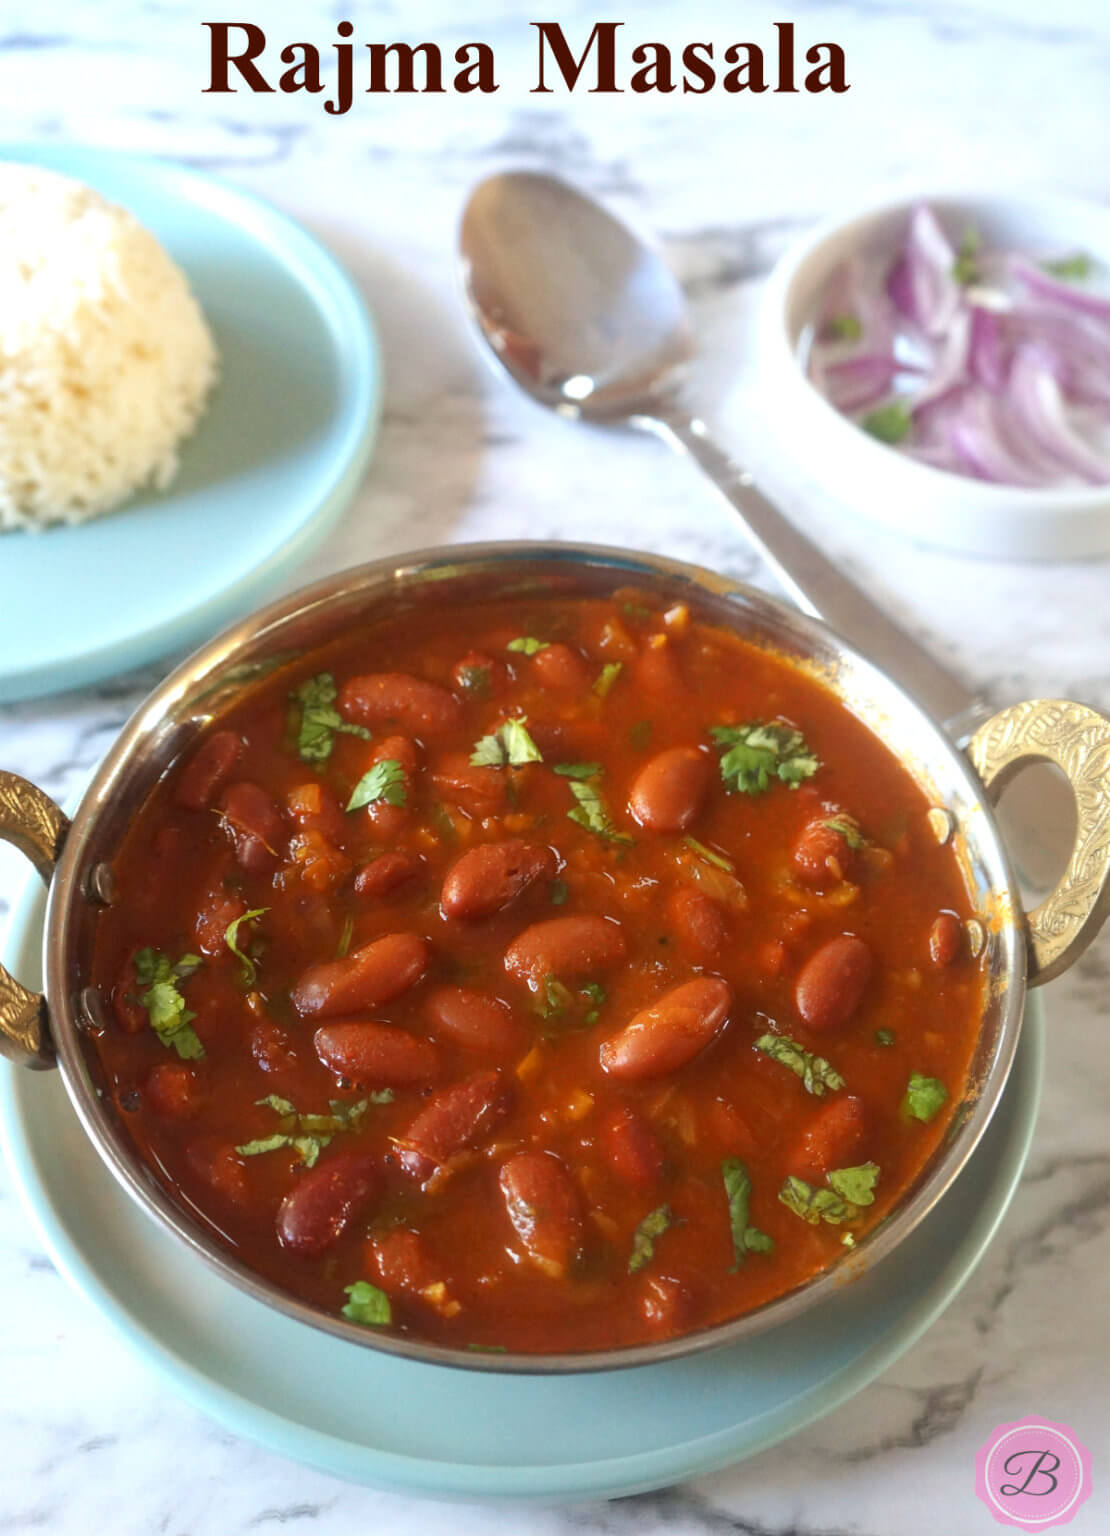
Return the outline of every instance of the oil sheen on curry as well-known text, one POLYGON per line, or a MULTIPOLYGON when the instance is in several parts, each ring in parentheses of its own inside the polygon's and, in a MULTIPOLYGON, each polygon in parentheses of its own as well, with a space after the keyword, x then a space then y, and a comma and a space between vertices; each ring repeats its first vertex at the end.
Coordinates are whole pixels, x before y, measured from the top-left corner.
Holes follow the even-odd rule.
POLYGON ((247 1266, 300 1298, 357 1324, 480 1351, 582 1352, 653 1342, 733 1318, 798 1286, 835 1261, 896 1204, 932 1153, 964 1091, 985 985, 967 939, 970 898, 956 853, 936 841, 923 791, 879 740, 823 685, 781 657, 628 590, 609 599, 543 598, 436 607, 367 627, 283 670, 210 728, 142 806, 116 863, 120 899, 98 919, 94 978, 110 1006, 95 1046, 119 1114, 154 1172, 247 1266))

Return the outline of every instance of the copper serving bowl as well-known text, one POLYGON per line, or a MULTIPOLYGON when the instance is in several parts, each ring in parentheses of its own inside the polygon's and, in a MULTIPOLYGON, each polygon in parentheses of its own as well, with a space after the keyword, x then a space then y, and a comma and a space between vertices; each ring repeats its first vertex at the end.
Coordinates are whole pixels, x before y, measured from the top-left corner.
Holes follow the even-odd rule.
POLYGON ((1043 983, 1067 967, 1094 935, 1110 906, 1110 719, 1076 702, 1039 699, 1004 709, 981 725, 964 756, 904 691, 823 625, 741 584, 662 557, 607 548, 505 543, 441 548, 361 566, 285 597, 220 635, 179 666, 139 707, 101 765, 72 820, 27 780, 0 772, 0 835, 27 854, 50 886, 44 929, 45 997, 29 992, 0 967, 0 1051, 28 1067, 59 1067, 70 1098, 95 1150, 143 1210, 239 1288, 288 1316, 365 1347, 417 1360, 484 1371, 560 1374, 652 1363, 735 1342, 819 1306, 847 1280, 880 1262, 906 1238, 957 1178, 989 1123, 1009 1074, 1019 1036, 1026 987, 1043 983), (978 917, 968 927, 973 949, 983 952, 989 976, 979 1037, 965 1093, 937 1152, 890 1214, 837 1262, 801 1286, 733 1320, 650 1345, 576 1354, 475 1353, 361 1327, 299 1300, 244 1267, 157 1179, 139 1156, 101 1083, 89 1037, 103 1027, 104 1001, 89 981, 96 911, 114 900, 113 861, 136 807, 213 718, 251 690, 271 669, 323 644, 350 626, 383 614, 498 595, 537 593, 602 596, 630 583, 691 608, 692 614, 785 655, 820 678, 884 740, 930 797, 937 839, 953 843, 974 897, 978 917), (1061 883, 1041 905, 1026 913, 991 808, 1006 780, 1026 762, 1055 762, 1071 783, 1078 809, 1075 845, 1061 883))

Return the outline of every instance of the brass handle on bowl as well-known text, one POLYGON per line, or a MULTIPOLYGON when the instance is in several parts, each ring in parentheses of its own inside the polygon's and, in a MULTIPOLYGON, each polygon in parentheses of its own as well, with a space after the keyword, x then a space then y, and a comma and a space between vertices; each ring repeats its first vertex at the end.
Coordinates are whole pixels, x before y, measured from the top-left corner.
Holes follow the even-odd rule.
POLYGON ((1009 781, 1023 766, 1040 760, 1054 763, 1065 773, 1075 797, 1077 810, 1076 839, 1066 869, 1057 887, 1026 917, 1029 946, 1029 985, 1042 984, 1064 971, 1089 944, 1110 912, 1110 718, 1087 706, 1068 700, 1034 700, 1001 710, 975 733, 968 745, 967 752, 993 804, 1009 781))
MULTIPOLYGON (((28 781, 16 775, 0 770, 0 840, 10 843, 31 860, 46 883, 50 881, 69 823, 67 817, 49 797, 28 781)), ((46 999, 24 987, 0 964, 0 1054, 24 1066, 43 1068, 54 1065, 54 1050, 48 1033, 46 999)))

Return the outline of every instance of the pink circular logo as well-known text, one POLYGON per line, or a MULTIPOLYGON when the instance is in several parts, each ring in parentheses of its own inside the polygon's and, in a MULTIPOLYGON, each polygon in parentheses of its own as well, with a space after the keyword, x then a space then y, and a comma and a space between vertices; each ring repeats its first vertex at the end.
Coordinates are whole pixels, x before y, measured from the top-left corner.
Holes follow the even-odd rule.
POLYGON ((1069 1523, 1092 1492, 1091 1456, 1069 1427, 1031 1415, 1016 1422, 999 1425, 976 1456, 976 1494, 998 1521, 1032 1533, 1069 1523))

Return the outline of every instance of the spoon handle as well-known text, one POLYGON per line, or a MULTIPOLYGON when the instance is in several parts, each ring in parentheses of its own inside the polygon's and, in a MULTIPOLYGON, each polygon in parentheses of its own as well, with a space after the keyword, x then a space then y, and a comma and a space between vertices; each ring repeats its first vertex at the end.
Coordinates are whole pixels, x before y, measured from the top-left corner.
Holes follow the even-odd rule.
POLYGON ((703 421, 675 407, 656 415, 635 417, 635 424, 658 435, 671 446, 691 456, 730 503, 750 538, 801 610, 824 620, 866 656, 872 657, 958 740, 968 737, 988 708, 959 678, 945 669, 915 640, 891 620, 865 592, 846 577, 820 549, 803 535, 756 486, 751 475, 735 463, 710 437, 703 421))

